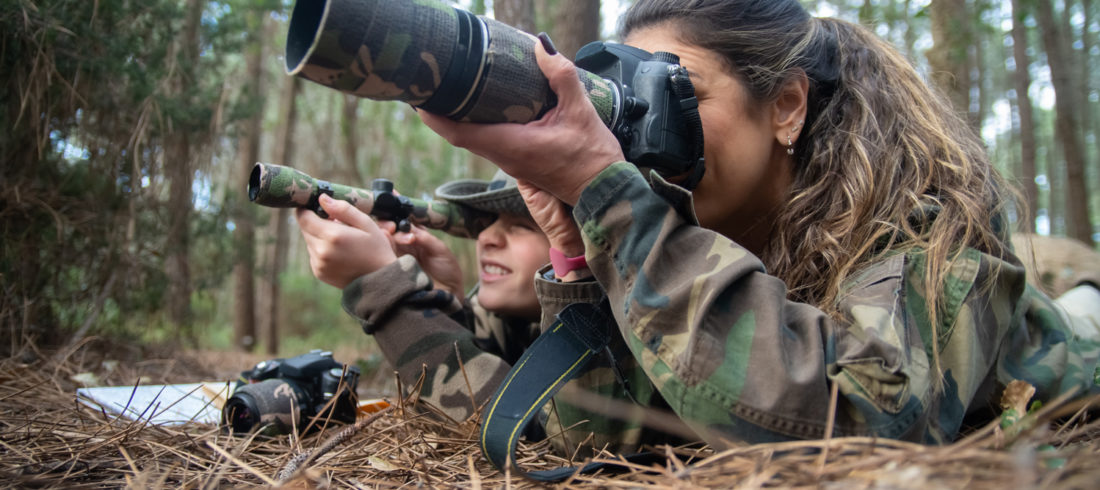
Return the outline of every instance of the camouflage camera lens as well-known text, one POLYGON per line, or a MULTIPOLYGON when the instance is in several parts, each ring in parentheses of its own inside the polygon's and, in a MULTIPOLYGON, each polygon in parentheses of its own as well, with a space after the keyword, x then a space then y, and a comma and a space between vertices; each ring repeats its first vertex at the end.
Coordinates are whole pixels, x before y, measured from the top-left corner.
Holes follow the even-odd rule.
MULTIPOLYGON (((535 60, 534 37, 507 25, 434 0, 403 1, 397 0, 298 0, 291 16, 286 49, 286 72, 343 92, 375 100, 398 100, 456 120, 486 123, 507 122, 523 123, 536 119, 556 104, 556 99, 535 60)), ((614 107, 613 86, 601 78, 579 69, 578 74, 602 119, 610 126, 614 107)))
POLYGON ((289 433, 295 425, 300 425, 303 410, 299 405, 301 401, 306 398, 304 392, 296 383, 283 379, 269 379, 261 382, 244 385, 236 389, 223 408, 223 422, 236 433, 248 433, 259 428, 271 435, 289 433))
POLYGON ((259 410, 255 407, 255 402, 249 394, 244 396, 236 396, 227 401, 223 413, 225 418, 224 422, 236 433, 248 433, 254 426, 260 422, 259 410))

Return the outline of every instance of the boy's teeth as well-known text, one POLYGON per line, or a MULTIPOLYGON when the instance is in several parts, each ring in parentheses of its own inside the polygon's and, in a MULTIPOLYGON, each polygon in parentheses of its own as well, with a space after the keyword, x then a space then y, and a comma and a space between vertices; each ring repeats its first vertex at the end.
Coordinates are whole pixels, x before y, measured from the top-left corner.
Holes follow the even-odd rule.
POLYGON ((484 268, 487 273, 497 275, 503 275, 508 273, 508 270, 498 266, 492 265, 488 265, 484 268))

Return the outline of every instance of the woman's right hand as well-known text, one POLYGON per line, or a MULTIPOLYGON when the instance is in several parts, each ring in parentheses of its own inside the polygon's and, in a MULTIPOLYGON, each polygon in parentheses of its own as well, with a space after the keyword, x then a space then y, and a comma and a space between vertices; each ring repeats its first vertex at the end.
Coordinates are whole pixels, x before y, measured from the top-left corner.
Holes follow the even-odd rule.
POLYGON ((418 114, 423 122, 453 145, 464 148, 489 160, 512 176, 529 182, 571 205, 575 204, 584 188, 602 171, 615 162, 624 160, 622 149, 614 134, 605 126, 588 98, 583 85, 578 78, 576 68, 564 55, 548 53, 541 43, 535 41, 537 62, 557 98, 557 105, 537 120, 524 124, 503 123, 485 124, 458 122, 420 110, 418 114))
POLYGON ((319 217, 312 211, 302 208, 297 209, 296 216, 310 256, 310 265, 315 276, 322 281, 342 289, 360 276, 373 272, 397 260, 390 234, 381 229, 371 217, 344 201, 321 195, 319 203, 332 219, 328 220, 319 217))

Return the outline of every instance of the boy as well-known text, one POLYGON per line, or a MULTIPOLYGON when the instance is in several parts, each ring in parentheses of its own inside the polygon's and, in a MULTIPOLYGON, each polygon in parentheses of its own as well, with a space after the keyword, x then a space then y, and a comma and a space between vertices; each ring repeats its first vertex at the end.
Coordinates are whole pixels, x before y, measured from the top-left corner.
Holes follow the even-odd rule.
POLYGON ((395 233, 392 221, 379 223, 346 203, 324 197, 320 203, 334 220, 325 220, 310 211, 299 210, 297 217, 310 254, 312 272, 322 281, 343 289, 343 307, 359 320, 365 332, 374 336, 385 357, 397 370, 402 383, 409 387, 426 375, 419 395, 456 420, 464 420, 492 395, 512 364, 539 335, 540 308, 534 289, 535 271, 548 262, 549 241, 531 218, 513 179, 499 171, 491 181, 461 180, 445 184, 437 190, 438 198, 496 214, 498 218, 477 236, 478 283, 465 303, 457 299, 462 291, 462 275, 457 260, 445 244, 422 228, 415 227, 408 233, 395 233))

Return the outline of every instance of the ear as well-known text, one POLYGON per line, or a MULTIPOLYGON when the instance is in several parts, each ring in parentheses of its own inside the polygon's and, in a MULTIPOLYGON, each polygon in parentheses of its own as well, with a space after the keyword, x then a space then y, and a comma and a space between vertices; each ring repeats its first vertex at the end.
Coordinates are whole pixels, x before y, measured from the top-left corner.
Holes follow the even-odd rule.
POLYGON ((778 96, 773 104, 773 125, 776 138, 781 146, 788 147, 788 141, 795 142, 802 131, 807 110, 808 88, 808 79, 803 71, 799 70, 794 75, 790 77, 783 83, 778 96))

